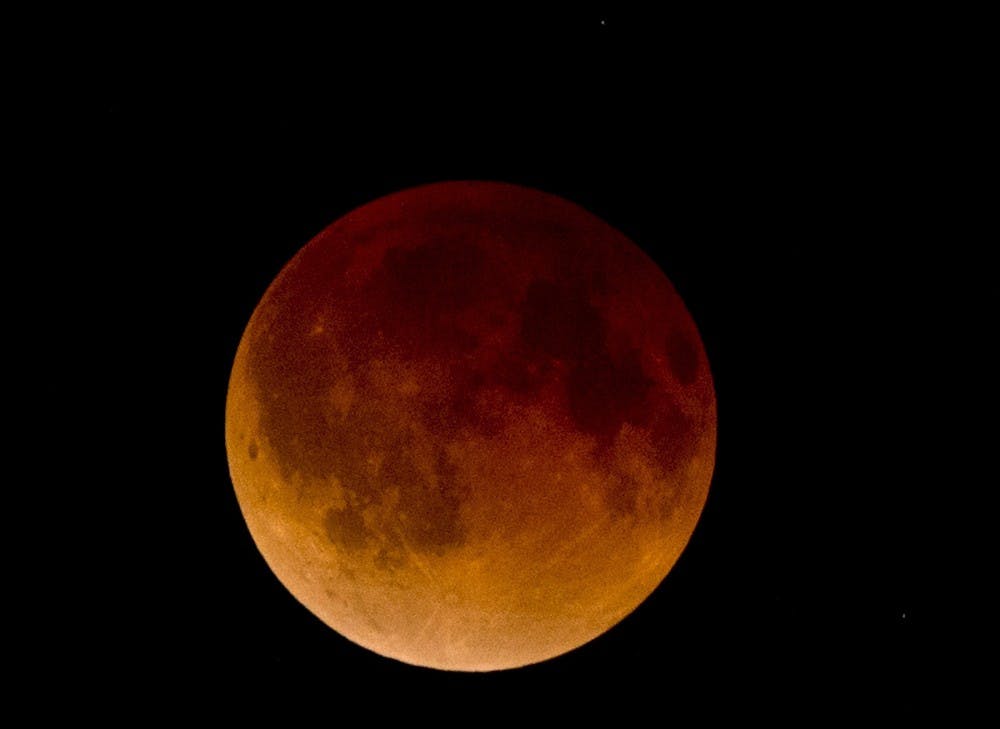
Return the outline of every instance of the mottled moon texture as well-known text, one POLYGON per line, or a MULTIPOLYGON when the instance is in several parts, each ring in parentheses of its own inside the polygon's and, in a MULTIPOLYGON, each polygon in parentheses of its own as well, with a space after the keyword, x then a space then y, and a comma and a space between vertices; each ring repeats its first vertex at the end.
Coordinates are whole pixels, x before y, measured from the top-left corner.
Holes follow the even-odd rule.
POLYGON ((487 671, 523 666, 562 654, 602 634, 636 608, 666 576, 688 542, 707 497, 714 461, 717 422, 714 389, 702 341, 682 301, 662 271, 625 236, 578 206, 553 195, 506 184, 455 181, 402 191, 358 208, 324 230, 287 264, 260 300, 239 345, 228 386, 226 442, 232 481, 250 532, 270 568, 297 599, 335 631, 374 652, 412 664, 448 670, 487 671))

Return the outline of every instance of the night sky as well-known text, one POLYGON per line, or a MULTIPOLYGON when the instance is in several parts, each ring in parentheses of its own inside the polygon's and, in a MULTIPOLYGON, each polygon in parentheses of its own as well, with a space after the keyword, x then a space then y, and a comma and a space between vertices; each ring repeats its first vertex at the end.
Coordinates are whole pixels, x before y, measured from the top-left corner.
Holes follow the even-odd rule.
POLYGON ((173 41, 127 38, 103 50, 85 96, 79 186, 95 196, 98 225, 85 257, 108 277, 87 293, 88 312, 104 324, 88 345, 109 362, 95 388, 123 409, 113 474, 97 497, 111 518, 95 540, 103 568, 87 579, 95 616, 93 636, 119 680, 134 682, 165 664, 182 665, 169 690, 182 696, 227 675, 254 692, 291 697, 307 683, 342 693, 356 686, 419 687, 431 705, 463 691, 500 704, 531 692, 560 701, 656 706, 663 717, 677 699, 831 706, 868 696, 890 712, 912 706, 930 621, 926 589, 918 580, 913 476, 900 465, 909 452, 900 423, 909 373, 892 354, 912 341, 928 306, 908 268, 907 247, 939 225, 927 203, 928 162, 912 153, 915 133, 897 112, 906 86, 815 49, 812 35, 781 46, 748 40, 737 22, 638 19, 599 14, 531 23, 517 18, 457 19, 426 36, 403 23, 393 32, 356 35, 350 21, 284 33, 258 18, 246 32, 220 20, 181 26, 173 41), (223 435, 226 386, 240 335, 258 299, 285 262, 325 226, 359 205, 403 187, 449 179, 486 179, 531 186, 569 198, 624 232, 660 265, 686 302, 708 350, 719 403, 717 464, 708 502, 690 545, 662 585, 636 612, 601 638, 563 657, 518 671, 483 675, 444 674, 383 659, 342 639, 296 602, 270 573, 250 539, 229 481, 223 435))

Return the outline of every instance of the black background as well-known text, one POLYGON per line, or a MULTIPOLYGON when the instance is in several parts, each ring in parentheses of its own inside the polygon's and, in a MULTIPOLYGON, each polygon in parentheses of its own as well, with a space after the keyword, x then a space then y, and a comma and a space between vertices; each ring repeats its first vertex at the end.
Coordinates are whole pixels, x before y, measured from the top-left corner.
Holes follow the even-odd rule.
POLYGON ((922 658, 934 637, 915 517, 919 477, 909 469, 922 402, 911 403, 908 352, 934 312, 917 269, 929 263, 914 251, 938 233, 944 214, 933 193, 937 160, 916 123, 930 69, 916 57, 881 51, 861 32, 846 46, 806 22, 798 35, 749 33, 740 19, 636 18, 581 13, 568 19, 451 18, 448 25, 405 18, 390 30, 344 18, 288 31, 261 18, 246 27, 223 20, 179 24, 158 37, 136 32, 94 51, 101 61, 83 77, 83 121, 70 141, 85 154, 72 184, 91 200, 88 238, 76 254, 99 273, 82 298, 90 327, 80 346, 96 364, 84 407, 115 412, 102 457, 102 485, 86 498, 103 516, 88 538, 98 549, 83 589, 94 614, 87 641, 104 661, 92 671, 177 698, 236 679, 247 693, 295 699, 307 684, 342 694, 359 687, 418 688, 431 709, 468 694, 498 707, 527 693, 580 707, 623 703, 665 711, 672 702, 697 696, 711 704, 833 707, 868 698, 892 712, 914 705, 922 658), (449 674, 411 667, 369 653, 338 636, 297 603, 268 571, 244 526, 228 476, 223 435, 226 385, 239 337, 258 299, 284 263, 319 230, 360 204, 404 187, 447 179, 491 179, 532 186, 571 199, 626 233, 660 265, 684 298, 703 336, 715 377, 719 411, 718 461, 708 503, 688 549, 660 588, 625 621, 592 643, 547 663, 499 674, 449 674), (170 682, 153 679, 169 665, 170 682))

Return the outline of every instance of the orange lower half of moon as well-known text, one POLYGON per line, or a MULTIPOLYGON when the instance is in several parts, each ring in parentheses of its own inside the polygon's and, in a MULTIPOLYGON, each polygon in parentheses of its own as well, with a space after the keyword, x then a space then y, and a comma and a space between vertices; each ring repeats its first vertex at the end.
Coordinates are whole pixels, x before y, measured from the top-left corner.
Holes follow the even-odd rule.
POLYGON ((297 600, 344 637, 385 656, 418 665, 450 670, 489 671, 535 663, 572 650, 605 632, 637 607, 666 576, 692 535, 707 496, 715 454, 716 417, 714 389, 702 342, 685 305, 660 269, 623 235, 572 203, 538 191, 495 183, 455 182, 406 190, 361 207, 330 226, 298 253, 268 288, 245 330, 233 365, 226 407, 226 441, 232 481, 249 530, 270 568, 297 600))

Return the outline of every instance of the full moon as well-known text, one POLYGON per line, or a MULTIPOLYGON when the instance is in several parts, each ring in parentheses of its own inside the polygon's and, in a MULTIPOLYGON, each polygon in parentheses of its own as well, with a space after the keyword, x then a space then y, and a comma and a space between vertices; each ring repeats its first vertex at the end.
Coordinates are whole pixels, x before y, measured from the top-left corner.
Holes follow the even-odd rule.
POLYGON ((226 407, 226 444, 231 477, 248 529, 269 567, 294 597, 337 633, 375 652, 411 664, 448 670, 489 671, 523 666, 561 655, 599 636, 632 612, 667 575, 689 540, 707 498, 717 444, 715 392, 706 355, 693 319, 664 273, 628 238, 579 206, 551 194, 507 184, 455 181, 404 190, 362 206, 326 228, 289 262, 265 292, 242 336, 231 372, 226 407))

